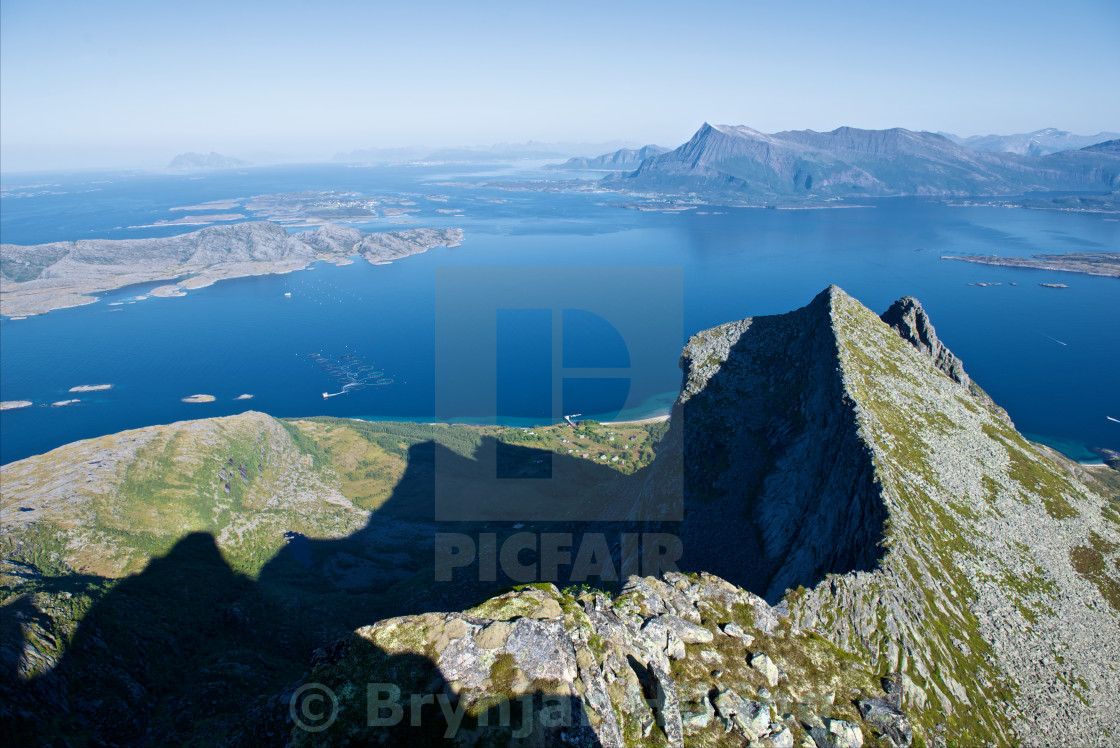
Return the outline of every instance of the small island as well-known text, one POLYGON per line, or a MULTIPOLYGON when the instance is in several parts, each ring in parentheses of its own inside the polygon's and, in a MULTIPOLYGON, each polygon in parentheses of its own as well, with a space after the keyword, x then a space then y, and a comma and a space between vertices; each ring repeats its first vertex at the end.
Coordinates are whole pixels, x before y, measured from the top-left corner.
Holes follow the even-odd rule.
POLYGON ((15 400, 13 401, 0 401, 0 411, 17 409, 29 407, 33 404, 31 400, 15 400))
POLYGON ((956 260, 988 265, 1069 272, 1108 277, 1120 277, 1120 253, 1070 253, 1066 254, 1038 254, 1027 257, 1003 257, 991 255, 951 256, 942 256, 942 259, 956 260))
POLYGON ((206 394, 195 394, 180 399, 182 402, 194 404, 195 403, 208 403, 213 402, 217 399, 214 395, 206 394))
POLYGON ((98 384, 96 385, 81 385, 73 387, 68 390, 71 393, 89 392, 110 390, 114 386, 111 384, 98 384))
POLYGON ((172 159, 167 168, 168 170, 189 171, 215 170, 246 167, 253 165, 249 162, 214 152, 202 153, 189 152, 178 155, 172 159))

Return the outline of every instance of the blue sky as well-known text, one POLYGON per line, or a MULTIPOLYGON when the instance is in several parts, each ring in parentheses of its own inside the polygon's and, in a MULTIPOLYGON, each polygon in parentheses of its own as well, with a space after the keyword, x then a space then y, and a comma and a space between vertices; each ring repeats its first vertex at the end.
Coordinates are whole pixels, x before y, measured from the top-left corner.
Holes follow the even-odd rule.
POLYGON ((189 2, 2 0, 0 4, 0 141, 4 171, 65 166, 164 164, 175 153, 190 150, 246 154, 264 150, 304 157, 330 157, 335 151, 369 147, 474 145, 499 142, 624 140, 676 146, 705 121, 746 125, 762 130, 902 127, 973 134, 1022 132, 1049 126, 1085 133, 1120 129, 1120 4, 1117 0, 917 2, 567 2, 189 2))

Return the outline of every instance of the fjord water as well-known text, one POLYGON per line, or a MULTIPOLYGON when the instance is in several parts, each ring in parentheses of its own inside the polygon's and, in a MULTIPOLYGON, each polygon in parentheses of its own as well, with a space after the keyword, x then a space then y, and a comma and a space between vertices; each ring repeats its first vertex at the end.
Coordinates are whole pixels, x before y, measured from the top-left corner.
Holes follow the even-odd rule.
MULTIPOLYGON (((1120 250, 1120 223, 1113 216, 947 205, 917 197, 861 201, 865 207, 789 210, 704 207, 678 214, 627 210, 607 204, 620 198, 602 193, 497 189, 476 183, 512 177, 502 165, 467 173, 460 167, 362 168, 307 166, 195 175, 60 175, 4 180, 0 229, 4 242, 27 244, 82 238, 129 238, 181 233, 198 227, 127 228, 183 216, 168 209, 208 201, 301 189, 351 190, 365 195, 409 195, 418 213, 357 225, 368 232, 421 226, 460 226, 467 233, 462 247, 437 249, 384 266, 318 264, 310 271, 224 281, 181 297, 137 300, 144 286, 107 293, 95 304, 23 320, 0 320, 0 398, 33 401, 35 406, 0 414, 0 461, 6 463, 80 439, 136 427, 256 409, 278 416, 326 415, 387 419, 435 420, 436 277, 449 266, 492 267, 497 276, 512 266, 575 268, 590 281, 608 268, 650 266, 680 268, 684 335, 734 319, 789 311, 834 282, 877 312, 905 294, 922 300, 941 336, 1024 433, 1079 459, 1094 459, 1090 447, 1120 448, 1120 397, 1115 384, 1120 361, 1120 283, 1111 278, 976 265, 940 258, 944 255, 983 254, 1015 255, 1120 250), (324 400, 321 393, 340 391, 332 370, 340 361, 369 367, 385 383, 324 400), (110 383, 109 391, 70 394, 71 386, 110 383), (199 392, 216 396, 213 403, 187 404, 180 399, 199 392), (82 401, 62 408, 48 404, 72 398, 82 401), (1067 289, 1042 288, 1038 283, 1066 283, 1067 289)), ((664 347, 662 369, 632 380, 628 393, 619 394, 617 382, 574 388, 563 409, 595 418, 640 417, 666 411, 679 381, 677 362, 683 340, 675 335, 664 347), (620 413, 625 394, 634 407, 620 413)), ((525 402, 524 424, 535 422, 529 377, 504 376, 505 402, 525 402)), ((618 290, 636 313, 657 309, 666 288, 618 290)), ((618 345, 588 325, 582 347, 618 345)), ((564 343, 584 333, 566 329, 564 343)))

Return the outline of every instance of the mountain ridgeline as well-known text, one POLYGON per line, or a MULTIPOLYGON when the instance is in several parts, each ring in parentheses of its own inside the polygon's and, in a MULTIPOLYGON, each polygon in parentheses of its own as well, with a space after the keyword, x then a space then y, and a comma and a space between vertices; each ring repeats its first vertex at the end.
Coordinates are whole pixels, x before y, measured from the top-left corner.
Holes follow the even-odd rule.
POLYGON ((867 130, 844 127, 825 133, 808 130, 765 134, 747 127, 704 124, 688 142, 673 151, 647 158, 631 173, 605 177, 613 188, 637 192, 690 193, 743 198, 826 198, 911 195, 938 196, 1017 195, 1032 191, 1078 190, 1103 192, 1120 189, 1120 155, 1099 145, 1037 157, 1008 153, 979 151, 954 142, 940 134, 901 129, 867 130))
POLYGON ((650 157, 666 153, 669 149, 655 145, 648 145, 638 149, 631 149, 625 148, 593 158, 585 157, 574 157, 560 164, 553 164, 546 167, 552 169, 575 170, 600 170, 619 171, 635 169, 650 157))
MULTIPOLYGON (((1112 468, 1081 466, 1024 439, 941 340, 920 302, 904 297, 880 317, 834 286, 796 312, 736 321, 697 333, 684 346, 682 390, 657 446, 657 458, 627 473, 567 454, 570 442, 612 444, 621 433, 588 426, 549 426, 567 439, 538 450, 517 430, 308 419, 280 421, 257 413, 143 429, 75 444, 4 466, 2 719, 10 735, 83 744, 433 745, 453 736, 459 745, 785 746, 1113 745, 1120 736, 1120 501, 1112 468), (499 543, 528 531, 617 538, 624 532, 666 532, 680 538, 679 571, 550 581, 502 590, 504 572, 488 582, 477 567, 444 583, 433 570, 433 535, 493 533, 499 543), (554 474, 576 475, 574 485, 537 489, 526 479, 521 513, 479 523, 435 521, 437 469, 472 476, 501 455, 530 471, 548 459, 554 474), (573 504, 622 507, 625 521, 532 522, 530 507, 538 495, 563 503, 566 489, 573 504), (325 690, 334 697, 329 724, 299 725, 300 695, 325 690), (681 520, 661 510, 682 505, 681 520)), ((458 499, 488 507, 493 496, 465 482, 451 483, 458 499)))
POLYGON ((939 133, 956 143, 979 151, 1012 153, 1029 156, 1040 156, 1070 150, 1084 149, 1106 141, 1120 139, 1120 133, 1112 132, 1101 132, 1094 135, 1079 135, 1054 128, 1045 128, 1034 132, 1002 136, 994 134, 962 138, 948 133, 939 133))

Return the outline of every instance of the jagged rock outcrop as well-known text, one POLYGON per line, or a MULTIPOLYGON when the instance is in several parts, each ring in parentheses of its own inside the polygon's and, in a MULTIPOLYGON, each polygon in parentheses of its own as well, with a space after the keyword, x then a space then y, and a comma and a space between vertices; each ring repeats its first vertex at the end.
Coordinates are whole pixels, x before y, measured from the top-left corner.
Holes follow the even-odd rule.
MULTIPOLYGON (((407 689, 441 684, 434 699, 445 705, 417 721, 461 745, 561 746, 722 745, 793 746, 811 738, 818 726, 839 746, 858 733, 859 710, 845 699, 853 691, 866 696, 869 703, 895 704, 870 672, 847 663, 846 655, 817 636, 793 630, 765 601, 714 576, 670 573, 660 579, 631 577, 616 599, 595 591, 575 595, 550 585, 534 585, 499 596, 461 613, 437 613, 391 619, 357 630, 349 640, 321 652, 300 685, 317 684, 340 696, 335 720, 323 731, 311 733, 291 726, 284 711, 298 687, 280 697, 254 729, 293 744, 344 744, 347 740, 380 739, 403 744, 421 734, 408 714, 413 702, 407 689), (367 722, 365 695, 348 690, 346 683, 377 681, 401 670, 396 660, 422 655, 431 668, 411 674, 379 700, 387 719, 372 730, 367 722), (767 669, 750 665, 765 659, 767 669)), ((890 713, 904 721, 900 708, 890 713)))
POLYGON ((885 323, 895 329, 902 338, 930 357, 936 367, 958 383, 967 387, 970 381, 961 361, 940 341, 934 328, 920 302, 912 297, 904 297, 893 304, 881 317, 885 323))
POLYGON ((139 283, 166 280, 175 282, 164 295, 181 295, 181 289, 202 287, 223 279, 256 275, 284 273, 302 269, 317 260, 343 262, 356 253, 375 264, 387 262, 443 245, 456 246, 464 240, 461 229, 420 229, 370 234, 351 228, 327 224, 313 231, 292 235, 276 223, 258 221, 212 227, 176 236, 120 240, 84 240, 28 246, 0 244, 0 302, 6 316, 25 316, 96 301, 92 294, 139 283))

